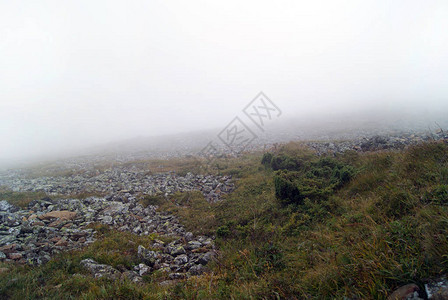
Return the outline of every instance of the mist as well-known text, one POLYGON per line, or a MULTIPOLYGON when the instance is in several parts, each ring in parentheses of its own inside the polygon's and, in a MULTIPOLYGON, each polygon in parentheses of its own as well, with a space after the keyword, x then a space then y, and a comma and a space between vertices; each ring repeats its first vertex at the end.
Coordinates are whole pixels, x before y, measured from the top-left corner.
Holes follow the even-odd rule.
POLYGON ((400 120, 423 126, 445 122, 448 111, 448 18, 448 1, 410 1, 401 1, 197 1, 78 1, 0 2, 0 164, 29 159, 74 155, 90 148, 133 139, 206 131, 212 134, 228 124, 262 90, 282 111, 280 122, 312 127, 321 124, 328 118, 337 123, 354 124, 400 120))

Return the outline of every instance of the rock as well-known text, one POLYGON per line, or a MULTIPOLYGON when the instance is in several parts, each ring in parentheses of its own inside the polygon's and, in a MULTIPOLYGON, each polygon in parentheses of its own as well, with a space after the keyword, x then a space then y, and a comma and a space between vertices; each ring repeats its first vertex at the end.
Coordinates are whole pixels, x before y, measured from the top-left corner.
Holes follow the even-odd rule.
POLYGON ((150 273, 150 269, 151 269, 150 267, 144 264, 139 264, 138 267, 139 271, 139 275, 142 276, 146 275, 150 273))
POLYGON ((185 274, 181 273, 171 273, 167 276, 172 280, 183 279, 187 276, 185 274))
POLYGON ((144 261, 146 263, 151 266, 153 266, 155 263, 158 257, 158 253, 154 251, 149 250, 144 247, 140 245, 138 247, 138 257, 144 261))
POLYGON ((8 244, 10 245, 5 245, 1 247, 0 246, 0 251, 7 254, 7 253, 11 253, 14 252, 17 246, 16 244, 8 244))
POLYGON ((68 243, 66 239, 60 239, 59 241, 55 243, 55 246, 65 247, 69 244, 68 243))
POLYGON ((192 250, 197 249, 202 247, 202 244, 200 242, 196 241, 191 241, 189 242, 188 243, 188 248, 192 250))
POLYGON ((442 278, 435 279, 430 281, 429 283, 425 284, 425 289, 428 299, 440 300, 444 299, 448 299, 448 281, 446 277, 442 277, 442 278))
POLYGON ((180 254, 185 254, 186 252, 184 247, 180 245, 181 246, 173 247, 171 248, 170 253, 173 256, 182 255, 180 254))
POLYGON ((184 237, 185 237, 186 241, 190 241, 192 240, 194 236, 193 237, 193 233, 189 232, 187 232, 184 237))
POLYGON ((209 263, 214 257, 215 256, 214 252, 210 252, 212 251, 206 253, 202 255, 201 255, 198 261, 200 264, 205 265, 209 263))
POLYGON ((8 235, 0 237, 0 244, 8 244, 14 242, 15 242, 16 238, 14 235, 8 235))
POLYGON ((160 282, 159 285, 162 286, 168 286, 176 284, 176 281, 174 280, 167 280, 160 282))
MULTIPOLYGON (((140 280, 143 275, 148 274, 154 269, 169 273, 184 273, 191 269, 196 275, 202 267, 191 268, 198 263, 200 255, 194 252, 207 251, 205 243, 212 240, 204 236, 196 238, 191 232, 187 232, 175 216, 157 211, 155 206, 144 207, 139 202, 140 200, 128 193, 117 195, 117 191, 122 189, 119 185, 126 185, 129 178, 133 184, 132 188, 125 188, 138 194, 146 190, 137 188, 142 184, 160 182, 160 192, 169 194, 182 190, 193 190, 197 187, 207 187, 208 193, 215 188, 226 189, 226 178, 219 179, 213 176, 205 176, 189 175, 193 182, 186 182, 187 179, 171 174, 157 174, 154 181, 148 180, 145 172, 140 179, 125 169, 114 171, 111 178, 115 178, 116 183, 108 177, 100 178, 88 178, 76 175, 76 182, 89 181, 92 187, 100 187, 104 193, 110 187, 115 187, 107 197, 90 197, 83 199, 50 199, 32 200, 27 209, 16 212, 0 211, 0 218, 5 221, 0 225, 0 246, 6 245, 2 252, 5 260, 10 255, 21 263, 25 262, 31 265, 40 265, 50 260, 51 256, 63 251, 76 250, 93 242, 95 238, 93 229, 82 229, 94 222, 100 222, 116 229, 139 235, 148 235, 155 233, 175 238, 174 242, 167 244, 159 240, 154 240, 149 246, 151 250, 139 245, 138 254, 142 264, 134 269, 133 273, 126 273, 133 279, 140 280), (103 179, 107 180, 102 187, 103 179)), ((128 269, 117 269, 91 261, 83 261, 83 265, 95 276, 118 277, 113 274, 128 272, 128 269)), ((51 185, 48 183, 64 177, 54 177, 42 182, 37 177, 25 190, 32 191, 34 187, 44 190, 51 185)), ((62 188, 58 193, 70 193, 74 183, 62 181, 51 186, 51 193, 62 188)), ((78 186, 74 190, 79 193, 83 189, 78 186)), ((227 183, 227 190, 231 190, 229 183, 227 183)), ((207 259, 203 258, 202 263, 206 264, 207 259)))
POLYGON ((20 253, 10 253, 6 256, 10 259, 15 260, 19 260, 24 256, 20 253))
POLYGON ((6 257, 5 253, 4 253, 0 251, 0 260, 2 260, 6 258, 6 257))
POLYGON ((0 203, 0 211, 11 212, 15 212, 19 210, 19 208, 11 204, 5 200, 1 200, 0 203))
POLYGON ((185 254, 180 254, 182 255, 178 255, 174 260, 175 264, 181 266, 181 265, 185 265, 188 261, 188 256, 185 254))
POLYGON ((102 219, 102 223, 107 224, 109 225, 113 223, 113 218, 110 216, 104 216, 102 219))
POLYGON ((121 275, 119 271, 112 267, 108 265, 103 264, 99 264, 95 261, 92 259, 85 259, 80 262, 81 266, 88 270, 95 278, 101 278, 103 277, 113 279, 119 279, 121 275))
POLYGON ((192 275, 200 275, 204 273, 205 269, 206 268, 202 265, 200 264, 198 265, 194 265, 189 269, 189 273, 192 275))
POLYGON ((39 216, 37 217, 41 220, 48 220, 56 218, 63 220, 71 220, 75 218, 76 216, 76 212, 64 211, 52 211, 50 212, 49 212, 39 216))
POLYGON ((387 299, 390 300, 405 300, 409 298, 409 297, 413 297, 415 292, 419 290, 419 288, 417 285, 413 284, 408 284, 406 285, 401 287, 395 290, 387 299))
POLYGON ((142 278, 136 272, 132 271, 126 271, 122 273, 121 276, 122 279, 127 279, 133 282, 138 283, 142 281, 142 278))

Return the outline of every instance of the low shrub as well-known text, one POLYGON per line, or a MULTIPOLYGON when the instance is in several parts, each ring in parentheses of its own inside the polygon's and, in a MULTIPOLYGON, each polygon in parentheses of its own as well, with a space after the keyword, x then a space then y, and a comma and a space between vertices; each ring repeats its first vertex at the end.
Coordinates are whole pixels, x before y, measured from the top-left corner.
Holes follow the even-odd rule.
POLYGON ((316 162, 312 163, 306 172, 283 170, 277 171, 274 177, 275 194, 282 204, 302 204, 306 198, 317 201, 322 201, 327 199, 332 192, 340 188, 351 180, 355 174, 355 170, 352 166, 344 164, 330 158, 322 158, 316 162))

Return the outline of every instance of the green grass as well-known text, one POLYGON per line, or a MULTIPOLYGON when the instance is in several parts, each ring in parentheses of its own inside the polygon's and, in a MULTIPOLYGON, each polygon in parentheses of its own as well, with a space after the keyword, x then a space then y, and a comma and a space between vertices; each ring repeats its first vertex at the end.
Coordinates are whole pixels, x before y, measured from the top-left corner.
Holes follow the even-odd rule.
POLYGON ((0 200, 5 200, 12 204, 22 208, 26 208, 27 206, 32 200, 39 199, 46 197, 46 193, 42 192, 15 192, 8 189, 4 187, 0 187, 0 200))
MULTIPOLYGON (((423 287, 425 279, 448 273, 448 209, 447 204, 448 166, 448 145, 441 143, 431 143, 413 147, 404 151, 359 154, 351 151, 337 156, 333 159, 342 165, 349 165, 355 170, 354 177, 324 197, 305 197, 301 203, 286 204, 276 198, 274 182, 275 170, 262 164, 263 153, 248 154, 236 159, 218 159, 211 165, 200 165, 196 168, 212 174, 231 174, 239 178, 234 192, 226 196, 224 202, 208 204, 200 193, 179 193, 167 199, 160 197, 142 199, 142 203, 160 205, 160 209, 177 214, 187 228, 197 233, 215 234, 219 253, 218 261, 210 266, 210 273, 179 282, 169 287, 156 284, 165 278, 157 274, 149 276, 143 285, 121 282, 96 281, 72 275, 84 272, 78 268, 81 258, 91 257, 105 263, 128 266, 136 262, 135 251, 138 243, 149 243, 131 234, 124 235, 108 229, 96 229, 103 235, 94 244, 78 252, 61 254, 45 266, 34 268, 2 264, 10 270, 0 274, 0 295, 4 298, 38 298, 133 299, 141 298, 154 299, 327 299, 336 298, 385 299, 395 288, 408 283, 415 283, 423 287)), ((291 143, 275 151, 272 156, 290 157, 298 163, 293 168, 290 159, 285 166, 304 176, 310 170, 300 167, 320 160, 299 144, 291 143)))

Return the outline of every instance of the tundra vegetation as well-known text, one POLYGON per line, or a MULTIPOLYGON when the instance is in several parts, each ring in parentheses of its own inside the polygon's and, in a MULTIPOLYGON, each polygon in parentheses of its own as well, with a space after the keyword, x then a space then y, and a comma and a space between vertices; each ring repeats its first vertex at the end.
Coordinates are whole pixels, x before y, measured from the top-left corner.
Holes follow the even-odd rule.
MULTIPOLYGON (((398 151, 360 152, 348 151, 338 155, 319 156, 297 143, 289 143, 270 153, 251 153, 238 158, 220 158, 208 164, 204 161, 194 164, 198 171, 237 177, 236 190, 217 203, 209 203, 197 192, 179 193, 166 198, 158 195, 141 198, 141 204, 158 205, 160 209, 178 215, 188 230, 195 233, 215 235, 218 255, 215 261, 208 265, 209 271, 201 276, 194 276, 165 285, 159 284, 167 279, 163 273, 155 273, 145 276, 143 284, 105 279, 94 280, 80 266, 80 261, 86 257, 116 267, 137 261, 137 245, 157 236, 140 237, 129 233, 120 233, 104 225, 97 225, 98 240, 80 251, 61 253, 45 265, 34 267, 4 263, 0 264, 0 298, 23 299, 37 298, 62 299, 272 299, 336 298, 385 299, 395 288, 413 282, 422 287, 424 280, 446 274, 448 265, 448 145, 443 143, 427 143, 398 151)), ((43 195, 3 193, 2 197, 21 206, 31 197, 43 195)), ((174 168, 182 169, 189 164, 178 161, 180 166, 174 168)))

